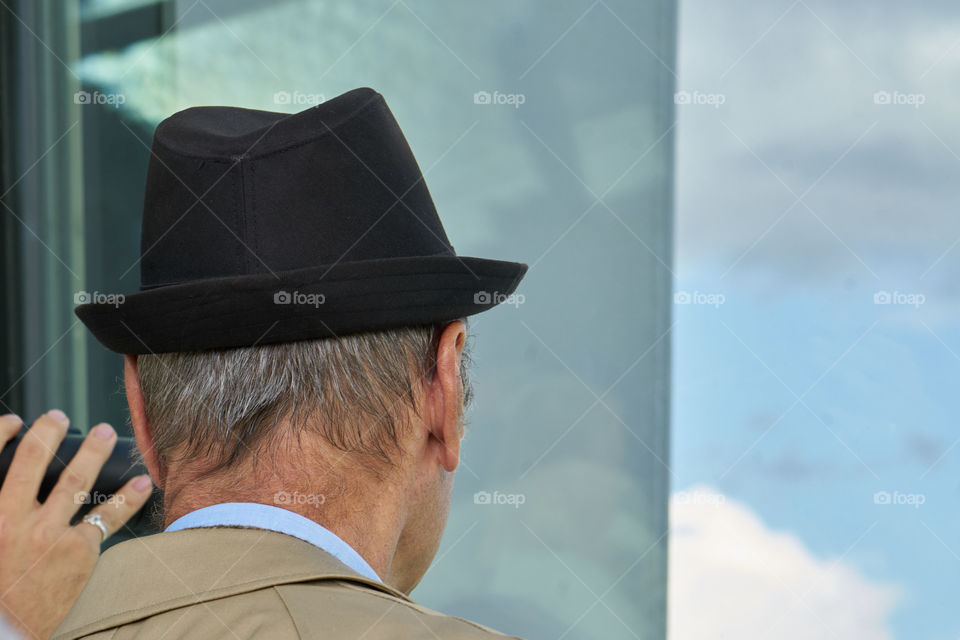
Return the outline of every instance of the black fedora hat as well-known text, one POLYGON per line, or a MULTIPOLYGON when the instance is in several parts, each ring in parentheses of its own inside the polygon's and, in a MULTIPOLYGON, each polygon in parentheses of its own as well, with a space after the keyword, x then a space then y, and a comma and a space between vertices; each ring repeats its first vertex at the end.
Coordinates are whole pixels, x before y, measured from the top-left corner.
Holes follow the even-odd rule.
POLYGON ((294 115, 230 107, 195 107, 176 113, 156 127, 147 177, 141 241, 140 292, 96 300, 76 307, 76 314, 104 346, 118 353, 136 354, 238 347, 319 338, 450 320, 488 310, 513 293, 527 269, 526 264, 455 255, 412 153, 383 96, 370 89, 357 89, 294 115))

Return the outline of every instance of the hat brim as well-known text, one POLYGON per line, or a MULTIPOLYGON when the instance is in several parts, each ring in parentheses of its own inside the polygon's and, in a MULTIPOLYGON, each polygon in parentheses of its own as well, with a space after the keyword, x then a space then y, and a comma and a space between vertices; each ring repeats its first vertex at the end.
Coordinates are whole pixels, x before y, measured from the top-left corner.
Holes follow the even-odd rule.
POLYGON ((74 312, 104 346, 117 353, 136 354, 192 351, 229 348, 341 336, 347 334, 448 321, 486 311, 511 296, 528 268, 526 264, 488 259, 445 255, 348 262, 282 272, 207 279, 155 288, 125 296, 121 303, 118 297, 79 305, 74 312))

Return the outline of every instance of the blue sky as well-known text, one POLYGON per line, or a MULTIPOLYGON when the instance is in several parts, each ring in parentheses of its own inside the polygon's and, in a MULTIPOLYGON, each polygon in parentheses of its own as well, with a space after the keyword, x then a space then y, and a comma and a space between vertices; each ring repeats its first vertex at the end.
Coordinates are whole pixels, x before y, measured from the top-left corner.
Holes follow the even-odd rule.
MULTIPOLYGON (((956 630, 951 606, 939 598, 957 590, 957 573, 943 570, 956 560, 944 544, 953 546, 957 527, 955 461, 950 452, 933 465, 955 439, 949 377, 960 365, 933 337, 887 326, 872 307, 838 318, 838 311, 813 296, 795 295, 775 303, 729 302, 720 309, 690 307, 678 308, 675 347, 674 470, 679 477, 678 489, 703 482, 752 508, 773 530, 793 532, 814 554, 824 558, 840 557, 873 581, 901 585, 905 596, 891 618, 897 637, 941 637, 956 630), (924 495, 921 506, 874 504, 877 491, 924 495), (829 367, 834 366, 807 395, 803 394, 829 367), (804 398, 800 405, 785 385, 804 398)), ((736 300, 737 287, 726 288, 736 300)))
MULTIPOLYGON (((679 90, 722 97, 722 104, 678 104, 676 290, 724 295, 721 307, 675 304, 672 464, 678 490, 705 485, 757 514, 771 534, 789 534, 814 556, 899 592, 894 602, 876 606, 877 625, 854 637, 926 638, 957 637, 960 626, 948 596, 960 588, 960 517, 958 511, 957 383, 960 378, 960 331, 955 320, 959 297, 953 277, 960 262, 956 183, 960 144, 954 121, 954 80, 960 64, 960 13, 946 5, 902 6, 891 3, 739 2, 721 7, 695 0, 681 5, 679 90), (920 496, 923 505, 875 504, 875 492, 920 496), (874 304, 875 293, 894 293, 894 304, 874 304), (901 104, 888 104, 877 92, 900 96, 901 104)), ((809 631, 830 637, 833 614, 808 606, 809 631)))

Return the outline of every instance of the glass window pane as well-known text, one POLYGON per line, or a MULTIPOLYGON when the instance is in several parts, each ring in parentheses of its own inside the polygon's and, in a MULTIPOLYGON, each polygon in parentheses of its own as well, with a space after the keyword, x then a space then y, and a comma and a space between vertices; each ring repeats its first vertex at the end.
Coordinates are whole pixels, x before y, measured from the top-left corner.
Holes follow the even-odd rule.
MULTIPOLYGON (((394 2, 103 2, 82 2, 73 68, 83 136, 76 162, 81 167, 82 205, 77 211, 82 286, 88 291, 129 292, 138 288, 139 218, 150 137, 157 121, 184 107, 217 103, 293 113, 358 86, 372 86, 384 94, 412 145, 457 253, 528 262, 531 272, 513 300, 473 320, 476 404, 472 412, 447 531, 433 568, 413 595, 425 605, 530 638, 665 638, 669 387, 675 19, 673 2, 499 1, 486 4, 394 2)), ((84 337, 90 389, 84 392, 91 418, 122 417, 125 400, 116 390, 121 359, 84 337)))

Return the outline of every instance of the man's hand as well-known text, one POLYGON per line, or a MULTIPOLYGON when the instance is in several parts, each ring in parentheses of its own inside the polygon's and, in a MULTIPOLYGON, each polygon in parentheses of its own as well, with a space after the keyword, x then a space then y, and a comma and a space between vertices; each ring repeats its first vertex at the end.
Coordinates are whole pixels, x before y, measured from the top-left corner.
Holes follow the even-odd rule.
MULTIPOLYGON (((97 526, 87 523, 70 526, 70 521, 82 504, 116 443, 116 433, 108 424, 101 424, 93 429, 62 473, 56 485, 42 505, 36 498, 45 472, 67 431, 69 421, 62 411, 54 410, 38 418, 20 441, 0 491, 0 612, 28 638, 48 638, 69 610, 90 576, 99 555, 102 533, 97 526)), ((90 511, 101 516, 109 534, 114 533, 143 506, 150 495, 152 486, 148 475, 132 478, 112 499, 90 511)), ((23 422, 15 415, 0 416, 0 448, 17 435, 23 422)))

